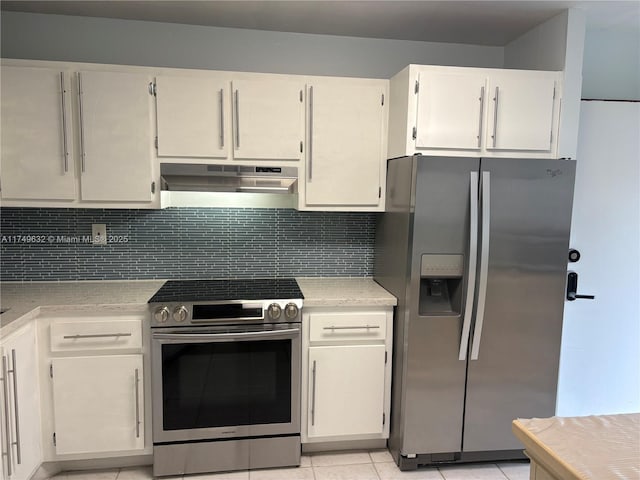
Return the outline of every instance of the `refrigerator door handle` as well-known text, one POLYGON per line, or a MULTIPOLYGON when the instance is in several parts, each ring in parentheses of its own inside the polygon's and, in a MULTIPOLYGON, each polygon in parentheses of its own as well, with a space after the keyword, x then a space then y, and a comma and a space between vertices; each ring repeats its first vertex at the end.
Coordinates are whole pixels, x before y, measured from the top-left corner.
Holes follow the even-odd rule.
POLYGON ((482 172, 482 182, 480 191, 482 219, 481 238, 480 272, 478 286, 478 297, 476 317, 471 354, 471 361, 478 359, 485 309, 488 272, 490 232, 490 172, 482 172))
POLYGON ((475 292, 475 279, 477 263, 478 235, 478 172, 474 171, 470 173, 470 213, 469 236, 469 259, 467 271, 467 289, 460 345, 459 354, 459 361, 466 361, 473 308, 473 304, 475 292))

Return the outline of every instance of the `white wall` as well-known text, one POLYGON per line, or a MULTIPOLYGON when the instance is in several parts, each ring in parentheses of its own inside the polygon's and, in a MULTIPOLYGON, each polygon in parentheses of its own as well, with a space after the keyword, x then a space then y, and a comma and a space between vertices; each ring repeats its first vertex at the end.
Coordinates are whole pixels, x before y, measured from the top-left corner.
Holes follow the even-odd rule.
POLYGON ((582 99, 640 100, 640 26, 635 31, 606 29, 602 30, 588 30, 586 35, 583 68, 583 76, 582 99))
POLYGON ((571 9, 547 21, 505 46, 505 68, 556 70, 563 71, 562 115, 558 143, 558 157, 576 159, 582 83, 583 53, 586 21, 584 13, 576 9, 571 9))
POLYGON ((389 78, 410 63, 490 67, 503 67, 503 48, 454 44, 287 33, 111 19, 7 12, 2 12, 1 57, 170 67, 319 75, 356 76, 379 78, 389 78))

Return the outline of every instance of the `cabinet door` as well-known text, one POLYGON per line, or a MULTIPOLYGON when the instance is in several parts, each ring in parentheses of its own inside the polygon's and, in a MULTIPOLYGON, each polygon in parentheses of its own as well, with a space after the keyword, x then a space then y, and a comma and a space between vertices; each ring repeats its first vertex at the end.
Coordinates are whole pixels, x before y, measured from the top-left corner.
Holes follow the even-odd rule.
POLYGON ((484 98, 485 94, 486 79, 484 75, 476 73, 456 73, 423 72, 419 73, 419 88, 417 100, 416 148, 453 149, 460 149, 479 150, 481 146, 484 98))
POLYGON ((105 201, 148 202, 152 200, 153 122, 152 116, 153 100, 148 88, 153 78, 143 74, 100 72, 80 72, 78 76, 80 99, 80 131, 82 151, 81 168, 81 199, 85 201, 105 201))
POLYGON ((182 77, 162 76, 156 78, 156 90, 158 149, 158 156, 191 157, 228 158, 231 127, 227 114, 229 103, 229 84, 225 80, 212 77, 182 77))
POLYGON ((383 431, 385 360, 385 345, 356 345, 354 346, 325 346, 309 348, 308 436, 313 437, 352 435, 379 434, 383 431))
POLYGON ((142 354, 137 355, 120 355, 56 358, 52 360, 53 368, 53 381, 54 418, 56 441, 56 454, 65 454, 110 452, 144 449, 143 374, 142 354))
POLYGON ((386 110, 383 104, 384 85, 377 82, 359 82, 355 80, 328 80, 315 82, 308 88, 309 110, 309 124, 305 190, 305 204, 311 206, 331 205, 360 206, 378 206, 381 195, 381 171, 385 155, 384 129, 386 110))
POLYGON ((68 74, 57 70, 2 66, 2 79, 0 108, 1 114, 1 148, 0 165, 2 176, 2 189, 1 194, 3 199, 69 200, 75 199, 75 179, 72 153, 70 95, 70 83, 68 74))
MULTIPOLYGON (((11 465, 11 475, 7 478, 20 480, 29 478, 39 466, 42 460, 41 436, 40 395, 36 360, 37 356, 35 345, 35 327, 32 323, 6 341, 2 349, 2 378, 7 382, 4 391, 7 395, 3 400, 3 408, 7 408, 3 420, 3 428, 9 427, 10 447, 6 446, 7 432, 3 430, 3 453, 10 449, 10 455, 2 460, 11 465)), ((5 465, 6 474, 9 470, 5 465)))
POLYGON ((233 95, 233 145, 234 159, 299 160, 302 155, 304 132, 304 107, 303 98, 304 84, 297 80, 263 78, 259 80, 236 80, 232 81, 233 95))
POLYGON ((512 73, 503 76, 497 74, 489 79, 488 85, 489 103, 489 112, 486 133, 486 150, 511 150, 550 151, 552 146, 552 133, 556 83, 554 73, 548 76, 542 75, 534 75, 528 72, 518 75, 512 73))

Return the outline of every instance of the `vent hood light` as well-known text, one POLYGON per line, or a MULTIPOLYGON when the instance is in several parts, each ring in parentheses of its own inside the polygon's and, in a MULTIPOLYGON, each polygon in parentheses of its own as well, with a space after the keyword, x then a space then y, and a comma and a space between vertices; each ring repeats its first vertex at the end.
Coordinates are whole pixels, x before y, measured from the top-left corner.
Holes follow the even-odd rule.
POLYGON ((161 164, 161 207, 226 207, 249 208, 297 208, 297 167, 251 166, 187 164, 161 164))

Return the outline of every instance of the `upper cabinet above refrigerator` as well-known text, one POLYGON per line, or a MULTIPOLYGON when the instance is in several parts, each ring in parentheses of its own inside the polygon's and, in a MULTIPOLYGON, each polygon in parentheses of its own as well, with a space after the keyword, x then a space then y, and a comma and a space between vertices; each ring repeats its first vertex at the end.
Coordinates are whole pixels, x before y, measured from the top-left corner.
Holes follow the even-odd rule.
POLYGON ((561 72, 533 71, 477 68, 410 65, 391 79, 389 138, 389 158, 418 153, 429 155, 542 158, 556 158, 561 98, 561 72))

